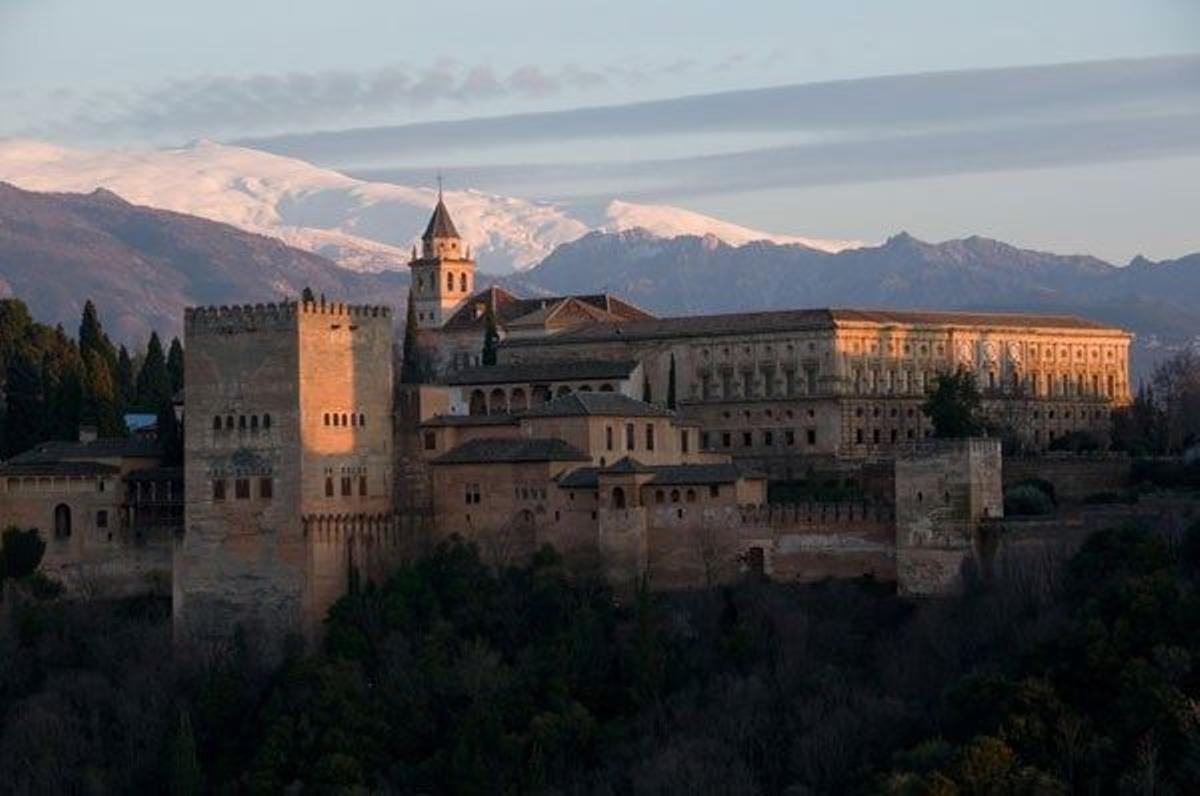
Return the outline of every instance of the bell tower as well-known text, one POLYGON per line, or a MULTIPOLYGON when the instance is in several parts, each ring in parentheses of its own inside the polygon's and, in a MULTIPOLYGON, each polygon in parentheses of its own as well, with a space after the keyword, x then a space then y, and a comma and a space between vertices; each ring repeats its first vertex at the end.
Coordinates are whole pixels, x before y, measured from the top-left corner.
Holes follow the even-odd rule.
POLYGON ((456 229, 444 202, 439 176, 438 200, 422 238, 420 257, 415 249, 410 263, 414 310, 417 314, 417 324, 419 329, 439 329, 469 297, 474 289, 475 263, 456 229))

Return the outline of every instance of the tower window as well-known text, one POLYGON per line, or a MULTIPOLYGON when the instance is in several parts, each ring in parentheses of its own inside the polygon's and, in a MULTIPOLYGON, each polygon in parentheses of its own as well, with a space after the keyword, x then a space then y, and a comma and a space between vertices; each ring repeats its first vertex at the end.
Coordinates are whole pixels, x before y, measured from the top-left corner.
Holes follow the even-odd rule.
POLYGON ((454 277, 453 273, 447 273, 447 290, 452 293, 454 289, 454 277))
POLYGON ((216 501, 221 501, 225 500, 226 492, 226 487, 224 479, 214 479, 212 483, 212 489, 213 499, 216 501))
POLYGON ((325 482, 325 497, 334 497, 334 486, 332 477, 326 477, 325 482))
POLYGON ((468 291, 468 280, 467 275, 465 272, 460 275, 460 290, 464 292, 468 291))
POLYGON ((217 431, 221 430, 222 426, 221 419, 219 416, 214 416, 213 421, 213 430, 217 431))
POLYGON ((262 424, 264 429, 271 429, 271 418, 270 414, 263 414, 262 424))
POLYGON ((259 486, 260 498, 265 499, 273 499, 273 479, 268 477, 260 478, 259 486))
POLYGON ((235 479, 235 495, 236 499, 249 499, 250 493, 249 479, 243 478, 235 479))
POLYGON ((343 476, 341 479, 341 496, 350 496, 352 493, 352 485, 351 478, 347 476, 343 476))

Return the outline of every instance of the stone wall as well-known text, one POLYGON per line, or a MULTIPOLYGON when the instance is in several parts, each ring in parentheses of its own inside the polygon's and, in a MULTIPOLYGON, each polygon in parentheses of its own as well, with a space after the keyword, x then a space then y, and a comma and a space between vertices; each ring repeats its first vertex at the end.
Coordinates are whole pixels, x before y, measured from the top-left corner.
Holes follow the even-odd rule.
POLYGON ((1123 456, 1084 456, 1048 454, 1037 458, 1005 458, 1003 478, 1005 488, 1028 479, 1041 479, 1049 482, 1054 486, 1056 499, 1061 503, 1077 503, 1092 495, 1106 492, 1121 493, 1129 489, 1132 460, 1123 456))

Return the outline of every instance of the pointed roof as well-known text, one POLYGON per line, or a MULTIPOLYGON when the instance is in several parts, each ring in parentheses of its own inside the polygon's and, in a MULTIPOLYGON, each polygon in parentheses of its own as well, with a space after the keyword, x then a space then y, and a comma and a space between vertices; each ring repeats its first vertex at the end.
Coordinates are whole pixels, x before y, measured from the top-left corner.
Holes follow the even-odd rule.
POLYGON ((423 240, 430 240, 434 238, 456 238, 460 237, 445 205, 439 189, 438 200, 423 236, 423 240))

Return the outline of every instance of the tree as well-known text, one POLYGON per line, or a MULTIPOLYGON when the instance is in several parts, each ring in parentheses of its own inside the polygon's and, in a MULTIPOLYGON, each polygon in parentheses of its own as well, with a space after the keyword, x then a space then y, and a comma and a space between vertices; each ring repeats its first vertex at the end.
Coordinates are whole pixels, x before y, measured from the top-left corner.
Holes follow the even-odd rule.
POLYGON ((497 356, 500 339, 495 316, 494 308, 489 308, 487 315, 485 332, 482 352, 481 361, 484 366, 494 366, 497 362, 497 356))
POLYGON ((13 525, 5 529, 0 540, 0 575, 14 579, 23 578, 33 573, 41 562, 46 546, 37 529, 21 530, 13 525))
POLYGON ((190 718, 187 711, 181 707, 179 714, 179 720, 171 739, 169 749, 169 792, 174 796, 198 796, 204 792, 203 777, 190 718))
POLYGON ((172 397, 171 382, 161 342, 156 332, 151 334, 146 353, 137 378, 137 406, 145 411, 156 411, 164 400, 168 400, 172 397))
POLYGON ((42 381, 46 405, 42 438, 50 439, 77 440, 83 411, 84 376, 82 364, 73 346, 67 345, 55 350, 44 352, 42 360, 42 381))
POLYGON ((961 367, 952 374, 939 374, 936 378, 934 387, 922 405, 922 411, 930 420, 934 427, 935 436, 942 438, 951 438, 975 436, 985 432, 986 426, 982 411, 982 398, 973 374, 961 367))
POLYGON ((85 380, 82 418, 84 422, 94 425, 100 437, 110 437, 121 436, 124 432, 124 425, 118 409, 114 383, 106 363, 102 356, 94 351, 88 351, 84 359, 85 380))
POLYGON ((667 394, 667 408, 674 411, 677 407, 677 398, 676 394, 677 388, 676 359, 672 352, 669 362, 669 368, 667 394))
POLYGON ((403 343, 400 382, 407 384, 418 384, 422 382, 423 369, 420 362, 417 319, 415 311, 413 294, 410 289, 407 299, 407 311, 403 343))
POLYGON ((90 299, 85 302, 80 325, 78 339, 78 344, 81 356, 90 351, 96 352, 103 358, 111 371, 116 370, 117 358, 117 353, 112 343, 104 332, 94 303, 90 299))
POLYGON ((1200 355, 1187 348, 1159 365, 1152 375, 1153 393, 1157 400, 1162 426, 1162 434, 1167 452, 1177 452, 1200 440, 1200 355))
POLYGON ((44 411, 40 363, 35 360, 29 351, 17 350, 10 359, 5 376, 5 408, 3 444, 2 455, 6 458, 29 449, 41 441, 42 416, 44 411))
POLYGON ((132 407, 136 402, 137 397, 134 366, 126 347, 122 344, 119 349, 115 377, 118 401, 122 410, 132 407))
POLYGON ((169 349, 166 362, 166 366, 170 388, 171 398, 184 387, 184 352, 178 337, 173 337, 169 349))

